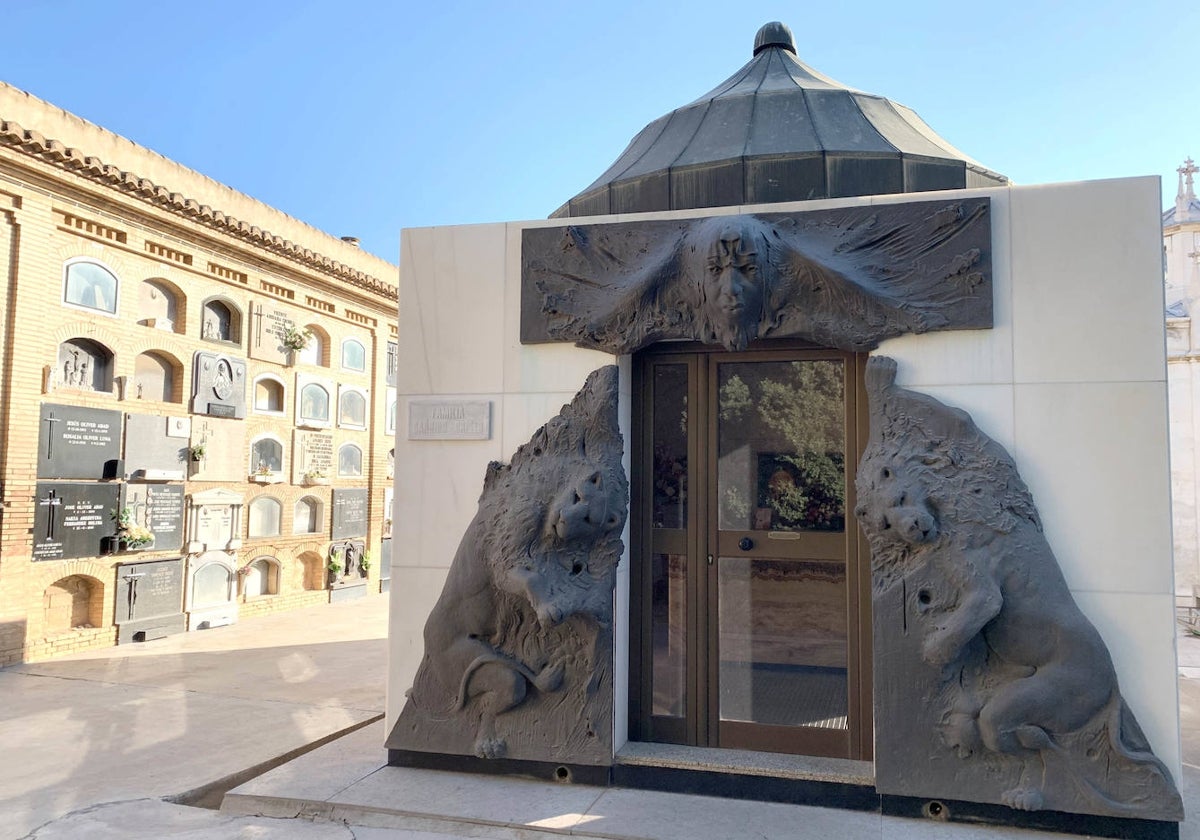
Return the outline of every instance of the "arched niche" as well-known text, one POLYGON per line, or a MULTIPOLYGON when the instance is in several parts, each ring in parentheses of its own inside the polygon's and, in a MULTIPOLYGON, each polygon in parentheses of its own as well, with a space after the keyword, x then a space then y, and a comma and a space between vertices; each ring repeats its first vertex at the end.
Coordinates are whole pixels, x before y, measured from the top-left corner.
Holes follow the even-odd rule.
POLYGON ((180 402, 180 383, 182 372, 182 365, 176 360, 161 351, 148 351, 136 356, 132 396, 136 399, 151 400, 167 402, 180 402))
POLYGON ((256 497, 249 505, 248 518, 248 538, 256 538, 278 536, 281 531, 282 505, 279 500, 271 496, 263 496, 256 497))
POLYGON ((179 316, 184 310, 184 299, 182 293, 164 280, 157 278, 144 279, 139 285, 138 296, 138 320, 143 325, 172 332, 181 332, 181 320, 179 316))
POLYGON ((315 496, 308 495, 297 500, 294 507, 293 526, 293 534, 306 534, 317 533, 321 531, 322 515, 323 506, 321 500, 315 496))
POLYGON ((248 600, 269 595, 277 594, 279 590, 280 565, 276 558, 264 555, 256 558, 247 566, 245 578, 243 584, 243 594, 248 600))
POLYGON ((110 393, 113 388, 113 354, 107 347, 93 340, 79 337, 70 339, 59 345, 56 380, 64 388, 110 393))
POLYGON ((356 339, 351 338, 343 340, 341 351, 341 367, 346 370, 362 372, 366 369, 366 353, 364 345, 356 339))
POLYGON ((103 595, 104 585, 98 580, 84 575, 72 575, 54 582, 44 591, 43 602, 44 635, 54 635, 79 628, 100 626, 102 619, 103 595))
POLYGON ((202 303, 201 338, 205 340, 241 344, 243 319, 241 309, 227 298, 211 298, 202 303))
POLYGON ((281 414, 284 412, 285 400, 285 385, 278 377, 272 374, 263 374, 255 379, 253 393, 253 404, 255 413, 281 414))
POLYGON ((116 314, 119 286, 118 278, 114 272, 99 262, 88 259, 74 259, 64 264, 63 300, 66 304, 110 314, 116 314))
POLYGON ((343 444, 338 451, 338 475, 348 477, 358 477, 362 475, 362 451, 356 444, 343 444))
POLYGON ((330 338, 328 333, 320 327, 314 324, 309 324, 304 327, 310 334, 310 339, 305 348, 296 354, 295 361, 299 364, 328 367, 329 361, 330 338))

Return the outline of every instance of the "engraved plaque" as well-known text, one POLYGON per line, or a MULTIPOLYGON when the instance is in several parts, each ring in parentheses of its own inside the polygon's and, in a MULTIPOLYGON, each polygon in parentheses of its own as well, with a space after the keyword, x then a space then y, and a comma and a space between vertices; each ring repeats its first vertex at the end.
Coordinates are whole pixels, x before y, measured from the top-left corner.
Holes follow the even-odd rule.
POLYGON ((408 440, 488 440, 491 436, 491 401, 442 400, 434 401, 409 402, 409 417, 408 440))
POLYGON ((135 522, 154 533, 153 550, 179 550, 182 546, 184 535, 184 487, 180 484, 131 484, 125 485, 122 506, 130 508, 135 522))
POLYGON ((367 495, 367 489, 333 489, 332 494, 332 529, 331 538, 335 540, 366 536, 368 520, 367 495))
POLYGON ((242 419, 246 414, 246 362, 240 359, 205 351, 197 351, 194 357, 192 406, 193 413, 242 419))
POLYGON ((182 611, 183 589, 183 558, 165 560, 141 563, 123 564, 116 568, 117 589, 114 620, 118 627, 117 644, 152 640, 185 631, 186 619, 182 611))
POLYGON ((126 416, 125 432, 126 448, 125 468, 127 477, 137 480, 173 480, 180 481, 186 479, 189 455, 187 439, 172 434, 172 421, 179 418, 131 414, 126 416))
POLYGON ((293 483, 302 483, 306 474, 315 477, 318 473, 321 478, 328 479, 333 475, 334 467, 333 460, 334 444, 332 435, 326 433, 298 430, 294 432, 293 449, 293 483))
POLYGON ((33 549, 32 556, 35 561, 97 556, 101 555, 106 540, 114 534, 115 526, 112 516, 119 506, 120 486, 116 484, 77 484, 58 482, 38 482, 36 489, 33 549))
POLYGON ((251 330, 249 352, 250 358, 284 364, 289 360, 290 350, 282 344, 286 331, 290 328, 295 329, 296 323, 286 312, 268 303, 254 303, 251 308, 251 330))
POLYGON ((248 472, 245 437, 245 424, 239 421, 212 417, 197 417, 192 424, 191 447, 203 445, 205 455, 199 460, 191 460, 192 479, 199 481, 244 481, 248 472))
POLYGON ((40 416, 37 478, 94 479, 117 478, 121 451, 121 412, 51 404, 42 404, 40 416))

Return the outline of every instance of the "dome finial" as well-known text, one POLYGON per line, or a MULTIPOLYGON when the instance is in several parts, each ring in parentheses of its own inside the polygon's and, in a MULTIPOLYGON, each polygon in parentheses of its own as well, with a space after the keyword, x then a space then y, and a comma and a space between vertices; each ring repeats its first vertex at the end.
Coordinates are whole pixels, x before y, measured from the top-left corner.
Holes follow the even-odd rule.
POLYGON ((763 50, 773 47, 783 48, 796 55, 795 42, 790 28, 784 23, 777 21, 773 21, 762 26, 758 31, 755 38, 753 53, 756 57, 763 50))

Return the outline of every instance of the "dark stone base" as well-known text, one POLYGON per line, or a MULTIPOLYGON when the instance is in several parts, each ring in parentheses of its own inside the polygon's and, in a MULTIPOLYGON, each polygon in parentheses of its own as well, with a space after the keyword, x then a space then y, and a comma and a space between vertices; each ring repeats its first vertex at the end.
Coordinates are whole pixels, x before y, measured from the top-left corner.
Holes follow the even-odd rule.
POLYGON ((365 597, 366 593, 366 582, 364 578, 363 582, 339 586, 331 587, 329 591, 329 603, 337 603, 365 597))
POLYGON ((411 750, 388 749, 388 765, 398 767, 407 767, 489 775, 518 776, 562 783, 576 783, 597 786, 608 786, 612 783, 610 767, 508 759, 482 759, 475 756, 438 754, 411 750))
POLYGON ((500 776, 517 776, 545 781, 616 787, 882 813, 883 815, 942 822, 1005 826, 1121 840, 1179 840, 1179 826, 1176 822, 1120 818, 1047 811, 1032 812, 1018 811, 999 805, 947 800, 935 800, 878 794, 874 787, 834 782, 691 769, 645 764, 615 764, 610 767, 508 759, 487 760, 472 756, 389 749, 388 764, 394 766, 500 776))
POLYGON ((118 626, 117 645, 149 641, 186 631, 187 618, 185 614, 180 613, 175 615, 125 622, 118 626))
POLYGON ((613 769, 613 784, 622 787, 716 797, 846 809, 860 811, 879 811, 879 798, 873 787, 816 780, 803 780, 736 773, 704 771, 658 766, 617 764, 613 769))
POLYGON ((1014 810, 1001 805, 884 795, 879 798, 883 815, 935 820, 944 822, 1000 825, 1020 828, 1125 840, 1179 840, 1179 824, 1175 822, 1076 814, 1053 811, 1024 812, 1014 810))

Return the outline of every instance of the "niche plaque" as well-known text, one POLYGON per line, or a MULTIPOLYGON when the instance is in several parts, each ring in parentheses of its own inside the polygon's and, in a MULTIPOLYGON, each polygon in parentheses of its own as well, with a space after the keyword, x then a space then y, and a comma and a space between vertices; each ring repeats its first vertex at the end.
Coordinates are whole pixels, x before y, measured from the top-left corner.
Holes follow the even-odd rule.
POLYGON ((117 478, 120 472, 121 438, 121 413, 116 411, 50 404, 42 404, 40 415, 37 477, 52 479, 98 479, 117 478))
POLYGON ((120 498, 120 486, 115 484, 78 484, 58 482, 38 482, 36 488, 32 560, 37 561, 99 556, 115 531, 113 512, 117 510, 120 498))
POLYGON ((186 629, 186 618, 182 610, 183 594, 183 558, 175 558, 165 560, 141 563, 123 564, 116 568, 117 590, 114 620, 118 627, 117 644, 124 644, 151 640, 182 632, 186 629))
POLYGON ((435 401, 424 400, 409 403, 409 417, 408 440, 488 440, 491 436, 491 401, 441 400, 435 401))
POLYGON ((122 506, 130 508, 134 522, 150 530, 155 536, 150 548, 157 551, 170 550, 179 550, 182 546, 184 535, 184 489, 182 484, 143 484, 132 483, 125 485, 122 506))
POLYGON ((125 468, 127 477, 132 480, 151 481, 183 481, 187 476, 189 453, 188 439, 172 432, 180 426, 177 421, 184 418, 166 418, 159 416, 128 414, 125 419, 125 468))
POLYGON ((192 408, 193 413, 210 415, 216 417, 243 419, 246 415, 246 360, 205 351, 197 351, 194 357, 192 408))
POLYGON ((334 443, 332 434, 311 431, 295 430, 293 441, 293 483, 323 484, 328 483, 334 471, 333 457, 334 443))
POLYGON ((338 540, 367 536, 368 515, 367 496, 369 492, 365 489, 333 489, 332 494, 332 528, 331 539, 338 540))
POLYGON ((290 351, 283 343, 284 337, 288 329, 295 329, 296 323, 287 313, 268 302, 251 304, 251 327, 249 355, 253 359, 285 364, 289 361, 290 351))

